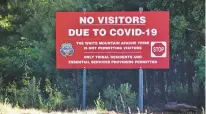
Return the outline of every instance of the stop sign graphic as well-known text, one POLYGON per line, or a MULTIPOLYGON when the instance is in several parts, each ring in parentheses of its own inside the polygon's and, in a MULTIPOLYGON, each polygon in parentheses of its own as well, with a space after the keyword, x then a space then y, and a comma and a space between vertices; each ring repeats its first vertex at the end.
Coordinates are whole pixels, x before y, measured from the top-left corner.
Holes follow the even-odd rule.
POLYGON ((151 57, 165 58, 166 56, 166 42, 151 42, 151 57))

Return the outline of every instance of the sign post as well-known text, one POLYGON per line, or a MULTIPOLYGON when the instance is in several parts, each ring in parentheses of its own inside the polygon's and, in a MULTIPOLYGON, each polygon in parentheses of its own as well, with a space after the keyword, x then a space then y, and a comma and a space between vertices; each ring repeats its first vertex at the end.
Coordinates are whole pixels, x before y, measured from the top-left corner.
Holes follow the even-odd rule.
POLYGON ((138 98, 138 106, 140 110, 141 114, 143 111, 143 70, 141 67, 139 70, 139 85, 138 98))
MULTIPOLYGON (((138 94, 138 106, 140 110, 141 114, 143 111, 143 70, 140 66, 139 73, 139 87, 138 91, 139 89, 138 94)), ((143 11, 143 7, 139 7, 139 12, 141 13, 143 11)))
POLYGON ((84 110, 86 107, 86 68, 84 68, 83 71, 83 99, 82 104, 84 110))
MULTIPOLYGON (((83 89, 82 93, 83 91, 82 95, 83 99, 82 97, 82 107, 84 111, 86 107, 86 69, 84 66, 83 73, 83 89)), ((87 8, 83 8, 83 11, 85 15, 86 9, 87 8)))

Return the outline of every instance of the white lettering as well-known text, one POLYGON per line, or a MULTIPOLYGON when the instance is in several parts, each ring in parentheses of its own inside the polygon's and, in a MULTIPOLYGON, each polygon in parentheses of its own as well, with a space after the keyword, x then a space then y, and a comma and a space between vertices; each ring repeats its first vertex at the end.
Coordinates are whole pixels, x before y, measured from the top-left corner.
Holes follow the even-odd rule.
POLYGON ((68 36, 89 36, 89 29, 68 29, 68 36))
POLYGON ((130 36, 140 36, 142 33, 141 29, 110 29, 110 35, 113 36, 125 36, 123 35, 130 36))
POLYGON ((146 22, 146 17, 145 16, 141 16, 140 18, 140 22, 141 24, 145 24, 146 22))
POLYGON ((115 34, 116 29, 110 29, 110 36, 116 36, 116 32, 115 34))
POLYGON ((103 24, 104 20, 104 17, 98 17, 98 20, 100 24, 103 24))
POLYGON ((105 36, 106 34, 106 30, 104 29, 100 29, 99 33, 101 37, 102 36, 105 36))
POLYGON ((93 24, 94 22, 94 18, 92 17, 80 17, 80 24, 93 24))
MULTIPOLYGON (((139 16, 141 17, 135 16, 131 16, 133 17, 128 16, 124 17, 126 16, 116 16, 112 17, 114 16, 111 16, 107 17, 97 17, 99 24, 145 24, 146 22, 146 17, 144 16, 139 16)), ((82 19, 83 22, 87 22, 88 24, 88 19, 84 19, 84 20, 82 19)))

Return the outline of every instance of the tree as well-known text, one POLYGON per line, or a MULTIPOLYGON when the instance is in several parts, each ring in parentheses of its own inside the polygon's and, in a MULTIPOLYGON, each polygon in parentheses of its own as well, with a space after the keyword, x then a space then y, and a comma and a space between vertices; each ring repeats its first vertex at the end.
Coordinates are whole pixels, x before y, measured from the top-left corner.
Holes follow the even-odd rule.
MULTIPOLYGON (((191 0, 187 0, 177 1, 173 0, 169 1, 165 0, 151 0, 148 4, 149 9, 154 10, 169 10, 170 12, 171 19, 170 23, 171 27, 170 26, 171 33, 170 38, 171 36, 172 58, 183 55, 184 59, 180 60, 180 59, 176 61, 184 61, 184 65, 183 66, 185 65, 186 69, 185 74, 186 72, 188 83, 188 95, 190 95, 190 100, 193 95, 193 88, 192 84, 193 82, 193 78, 195 75, 194 62, 193 62, 197 56, 197 52, 196 51, 200 49, 202 44, 203 41, 204 43, 204 36, 203 32, 204 28, 203 24, 205 19, 204 17, 204 13, 199 9, 204 9, 204 1, 202 0, 193 1, 191 0)), ((176 69, 174 70, 180 70, 178 69, 174 68, 176 69)))

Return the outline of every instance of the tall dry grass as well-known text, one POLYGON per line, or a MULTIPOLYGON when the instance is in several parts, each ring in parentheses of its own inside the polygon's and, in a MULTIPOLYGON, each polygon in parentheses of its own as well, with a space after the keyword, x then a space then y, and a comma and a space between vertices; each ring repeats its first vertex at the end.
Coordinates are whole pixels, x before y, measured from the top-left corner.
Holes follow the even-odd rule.
MULTIPOLYGON (((53 112, 47 113, 39 110, 33 109, 24 109, 16 108, 12 108, 12 106, 8 104, 1 104, 0 102, 0 114, 116 114, 118 113, 111 111, 113 112, 105 112, 107 111, 103 112, 104 111, 100 112, 96 111, 98 110, 92 110, 82 111, 76 110, 78 111, 68 112, 53 112)), ((159 113, 149 113, 145 112, 147 113, 135 113, 135 114, 176 114, 177 113, 161 113, 163 112, 159 113)), ((196 114, 205 114, 204 111, 204 110, 203 108, 201 113, 193 113, 196 114)), ((134 114, 133 112, 129 114, 134 114)), ((187 113, 190 114, 194 114, 192 113, 187 113)), ((120 114, 119 112, 118 114, 120 114)))
POLYGON ((39 110, 33 109, 24 109, 16 108, 12 108, 12 106, 8 104, 0 104, 0 114, 103 114, 103 112, 101 113, 94 110, 80 111, 76 110, 78 111, 70 112, 71 113, 67 112, 51 112, 49 113, 43 112, 39 110))

